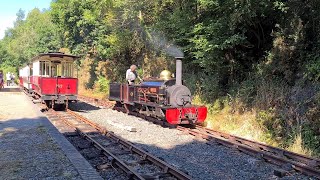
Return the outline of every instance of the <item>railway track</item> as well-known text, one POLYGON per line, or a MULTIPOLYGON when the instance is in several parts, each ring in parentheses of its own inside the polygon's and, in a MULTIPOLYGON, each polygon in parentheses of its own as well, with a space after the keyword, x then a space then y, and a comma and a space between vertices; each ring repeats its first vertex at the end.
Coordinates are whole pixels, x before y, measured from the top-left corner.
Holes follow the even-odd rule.
MULTIPOLYGON (((274 147, 254 141, 243 138, 229 134, 206 128, 202 126, 197 125, 193 127, 179 126, 174 126, 167 124, 169 123, 160 122, 156 119, 152 117, 148 117, 144 115, 137 113, 133 112, 128 114, 140 117, 146 120, 165 127, 173 127, 185 133, 204 139, 206 139, 208 144, 218 144, 237 149, 242 152, 276 165, 280 166, 279 170, 275 170, 274 174, 280 177, 288 175, 295 171, 320 179, 320 159, 314 158, 309 157, 282 149, 274 147)), ((123 108, 115 107, 114 110, 125 112, 127 111, 123 108)))
POLYGON ((221 132, 210 129, 198 125, 193 128, 186 127, 182 126, 178 126, 177 129, 184 132, 194 136, 206 139, 208 144, 220 144, 228 147, 237 149, 240 151, 255 157, 262 159, 266 161, 283 167, 285 166, 288 170, 281 170, 275 171, 275 175, 282 177, 288 174, 293 170, 298 171, 307 175, 315 177, 320 179, 320 160, 284 150, 279 148, 274 147, 264 144, 236 136, 221 132))
POLYGON ((82 100, 83 101, 91 104, 94 105, 101 107, 108 108, 112 108, 115 104, 115 102, 111 102, 106 100, 94 98, 91 98, 86 96, 78 95, 78 99, 82 100))
MULTIPOLYGON (((243 138, 229 134, 206 128, 199 125, 197 125, 192 127, 188 126, 175 126, 176 129, 188 134, 207 140, 207 144, 218 144, 233 148, 257 158, 276 165, 281 167, 273 173, 277 176, 283 177, 297 171, 307 175, 315 177, 320 179, 320 159, 314 158, 309 157, 282 149, 274 147, 254 141, 243 138)), ((159 125, 172 128, 173 126, 166 123, 160 122, 156 119, 151 117, 147 117, 143 115, 136 113, 129 113, 132 115, 137 116, 143 118, 148 121, 159 124, 159 125)), ((117 108, 115 110, 121 111, 125 112, 125 109, 117 108)))
POLYGON ((110 179, 165 179, 177 179, 185 180, 192 179, 190 176, 152 155, 146 152, 127 141, 117 136, 96 124, 72 111, 68 110, 65 112, 50 110, 46 112, 47 117, 62 131, 70 142, 75 145, 83 156, 87 158, 100 174, 106 171, 115 170, 115 175, 110 179))

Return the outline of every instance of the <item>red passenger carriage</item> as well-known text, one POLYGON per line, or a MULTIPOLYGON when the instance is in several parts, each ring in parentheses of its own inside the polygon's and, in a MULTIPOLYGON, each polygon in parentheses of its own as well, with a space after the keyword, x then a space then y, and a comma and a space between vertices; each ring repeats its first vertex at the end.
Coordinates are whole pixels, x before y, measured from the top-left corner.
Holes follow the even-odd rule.
POLYGON ((37 56, 32 59, 32 64, 27 65, 20 69, 19 74, 20 82, 20 86, 29 93, 36 97, 38 97, 41 101, 46 103, 50 107, 54 107, 54 105, 59 105, 68 106, 68 103, 77 100, 78 88, 78 79, 73 77, 73 65, 75 60, 78 56, 68 55, 63 53, 57 52, 52 53, 44 53, 37 56))

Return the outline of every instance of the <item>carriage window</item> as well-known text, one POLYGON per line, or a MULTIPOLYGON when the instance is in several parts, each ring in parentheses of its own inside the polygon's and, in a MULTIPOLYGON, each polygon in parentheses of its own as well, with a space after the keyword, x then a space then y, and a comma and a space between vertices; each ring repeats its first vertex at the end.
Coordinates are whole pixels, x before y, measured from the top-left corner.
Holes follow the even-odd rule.
POLYGON ((57 76, 56 69, 56 65, 55 64, 51 66, 51 76, 54 76, 52 77, 57 76))
POLYGON ((40 75, 45 76, 50 76, 50 62, 44 61, 40 61, 40 75))
POLYGON ((73 75, 73 63, 69 62, 68 62, 66 63, 65 64, 65 70, 64 75, 68 77, 72 77, 73 75))
POLYGON ((59 64, 57 66, 57 76, 62 76, 62 66, 63 65, 59 64))
POLYGON ((58 74, 60 73, 58 72, 59 68, 58 68, 60 64, 60 62, 58 61, 53 61, 55 62, 51 62, 51 76, 53 77, 58 76, 62 76, 58 74))
POLYGON ((57 72, 58 76, 71 77, 73 77, 73 63, 69 62, 61 62, 61 64, 59 64, 57 68, 57 72))
POLYGON ((53 77, 58 76, 69 77, 73 77, 73 64, 74 63, 70 62, 50 61, 40 61, 40 75, 45 76, 49 76, 53 77))

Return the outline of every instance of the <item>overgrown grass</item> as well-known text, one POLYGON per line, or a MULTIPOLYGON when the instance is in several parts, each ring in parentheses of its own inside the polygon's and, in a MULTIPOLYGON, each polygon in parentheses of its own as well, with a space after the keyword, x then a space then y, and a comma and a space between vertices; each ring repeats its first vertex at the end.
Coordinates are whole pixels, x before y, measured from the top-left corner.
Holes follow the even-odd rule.
POLYGON ((301 154, 308 155, 306 156, 311 156, 315 153, 313 151, 305 147, 303 142, 301 134, 298 134, 298 135, 294 137, 293 142, 289 145, 290 146, 286 148, 287 150, 301 154))
POLYGON ((270 138, 270 135, 266 132, 264 127, 256 120, 257 114, 256 110, 248 111, 239 111, 234 109, 241 109, 241 105, 239 103, 238 107, 232 107, 228 101, 224 100, 224 103, 218 102, 222 100, 216 100, 214 104, 206 103, 202 100, 197 94, 194 98, 194 104, 200 104, 205 105, 208 109, 208 114, 207 119, 205 123, 206 126, 213 129, 229 133, 235 135, 240 136, 245 138, 262 142, 268 144, 277 146, 279 144, 270 138))
POLYGON ((262 78, 263 76, 252 77, 233 87, 229 88, 229 90, 222 95, 216 92, 225 91, 224 87, 219 87, 216 82, 207 81, 211 78, 205 78, 203 82, 199 81, 200 75, 197 79, 192 76, 187 80, 194 95, 193 103, 208 106, 208 116, 205 125, 210 128, 271 145, 277 147, 283 148, 301 154, 309 155, 320 157, 320 137, 319 133, 320 123, 320 94, 319 90, 320 86, 309 86, 306 82, 292 86, 287 85, 284 81, 274 78, 262 78))
POLYGON ((270 145, 277 147, 283 148, 293 152, 310 156, 318 156, 318 154, 312 150, 307 148, 300 134, 296 135, 291 138, 285 137, 279 137, 275 136, 277 130, 275 127, 274 131, 270 131, 270 127, 266 126, 266 121, 271 124, 271 128, 273 128, 272 125, 277 124, 274 119, 275 115, 272 111, 261 111, 254 109, 250 110, 242 111, 242 105, 239 103, 236 107, 232 107, 227 101, 223 100, 225 103, 217 102, 222 100, 216 100, 214 104, 203 102, 198 94, 194 98, 194 104, 201 104, 207 106, 209 111, 207 119, 204 124, 209 128, 232 134, 238 136, 248 139, 261 142, 270 145))
POLYGON ((78 90, 79 95, 86 96, 84 97, 89 97, 99 99, 103 99, 107 98, 108 94, 101 92, 97 92, 91 89, 87 89, 79 87, 79 92, 78 90))

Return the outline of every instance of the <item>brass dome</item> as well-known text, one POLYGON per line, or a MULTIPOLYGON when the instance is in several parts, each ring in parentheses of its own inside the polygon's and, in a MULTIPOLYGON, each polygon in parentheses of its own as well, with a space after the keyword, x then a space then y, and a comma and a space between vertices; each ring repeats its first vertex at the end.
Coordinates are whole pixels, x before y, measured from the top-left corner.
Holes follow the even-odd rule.
POLYGON ((163 70, 160 74, 160 79, 167 80, 169 80, 171 77, 172 73, 171 72, 167 70, 163 70))

